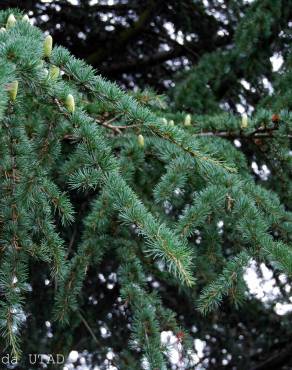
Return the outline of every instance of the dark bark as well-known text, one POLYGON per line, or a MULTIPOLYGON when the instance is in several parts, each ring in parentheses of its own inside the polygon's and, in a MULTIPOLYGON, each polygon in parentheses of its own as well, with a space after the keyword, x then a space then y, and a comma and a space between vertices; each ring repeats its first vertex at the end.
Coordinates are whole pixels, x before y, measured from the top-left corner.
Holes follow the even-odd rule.
POLYGON ((281 369, 282 366, 287 364, 291 361, 292 357, 292 343, 282 350, 281 350, 269 357, 264 361, 252 368, 251 370, 272 370, 281 369))

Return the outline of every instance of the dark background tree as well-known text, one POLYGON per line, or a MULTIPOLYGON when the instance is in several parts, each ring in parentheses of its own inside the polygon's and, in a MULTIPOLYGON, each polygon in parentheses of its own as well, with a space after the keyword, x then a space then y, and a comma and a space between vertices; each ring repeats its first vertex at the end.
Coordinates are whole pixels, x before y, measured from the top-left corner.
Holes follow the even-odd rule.
MULTIPOLYGON (((175 1, 123 1, 107 2, 77 1, 75 5, 66 1, 52 1, 48 2, 5 0, 0 3, 0 9, 17 7, 27 12, 31 18, 35 18, 35 24, 52 35, 55 43, 69 48, 74 55, 88 61, 105 76, 129 88, 138 87, 142 89, 149 86, 160 92, 165 92, 176 83, 176 88, 170 91, 176 108, 197 113, 218 113, 221 109, 237 111, 239 104, 248 109, 253 108, 263 96, 268 95, 267 81, 274 85, 273 66, 270 59, 276 52, 286 64, 291 43, 290 37, 292 13, 292 1, 256 1, 255 5, 243 0, 175 1), (246 14, 251 15, 238 27, 239 22, 246 14), (246 87, 242 80, 247 81, 250 87, 246 87)), ((283 369, 292 369, 290 314, 283 317, 275 314, 273 304, 263 305, 258 299, 250 299, 247 305, 236 311, 227 303, 217 312, 205 320, 182 295, 176 296, 171 287, 162 286, 161 293, 166 304, 176 311, 181 324, 189 328, 196 326, 195 337, 206 341, 205 363, 202 368, 215 369, 252 369, 256 370, 283 369)), ((119 290, 112 272, 117 270, 109 254, 100 267, 100 275, 96 276, 96 271, 90 271, 84 290, 91 300, 83 301, 90 327, 95 329, 93 336, 82 317, 76 317, 74 336, 68 336, 61 330, 51 337, 51 325, 46 320, 52 290, 46 269, 33 272, 35 300, 39 306, 30 308, 35 315, 28 320, 29 330, 25 332, 30 340, 24 340, 24 352, 29 353, 38 345, 39 352, 47 352, 49 348, 56 353, 61 342, 67 342, 68 351, 72 349, 94 351, 101 341, 103 348, 114 346, 113 350, 123 358, 124 344, 130 333, 119 331, 122 326, 115 324, 124 320, 127 313, 118 300, 119 290), (98 330, 102 326, 110 328, 111 336, 108 338, 98 330), (46 338, 42 343, 37 342, 40 337, 46 338), (98 327, 93 320, 98 317, 98 327), (38 304, 42 297, 42 307, 38 304)), ((287 282, 281 283, 278 274, 274 275, 280 286, 283 301, 287 301, 289 294, 286 290, 287 282)), ((73 251, 79 238, 80 230, 75 229, 69 242, 73 251)), ((251 163, 254 159, 254 153, 247 145, 246 151, 251 163)), ((98 353, 96 362, 100 363, 105 357, 107 351, 98 353)), ((77 216, 81 220, 87 210, 86 203, 77 216)))
POLYGON ((51 33, 56 43, 68 47, 73 54, 88 61, 104 75, 129 87, 149 85, 159 90, 165 90, 172 80, 175 72, 196 64, 203 54, 230 46, 236 25, 248 5, 243 1, 227 1, 225 5, 217 1, 210 1, 208 7, 204 7, 204 2, 191 0, 173 1, 138 0, 110 2, 102 1, 95 2, 89 0, 77 1, 70 3, 64 0, 47 2, 33 1, 3 0, 0 8, 17 7, 29 13, 30 17, 34 17, 37 25, 51 33))
MULTIPOLYGON (((202 106, 193 102, 200 93, 206 100, 206 84, 210 87, 215 100, 219 99, 226 109, 236 110, 236 104, 241 103, 254 106, 267 91, 267 85, 262 81, 273 81, 273 71, 270 57, 279 52, 284 59, 289 49, 289 21, 291 17, 291 6, 289 0, 271 2, 263 1, 250 12, 251 21, 246 20, 241 28, 237 29, 239 23, 251 6, 250 1, 242 0, 211 0, 207 2, 202 0, 160 1, 153 0, 107 1, 78 0, 70 1, 35 1, 3 0, 0 5, 1 9, 17 6, 34 18, 36 25, 51 33, 56 43, 67 47, 78 57, 84 59, 91 64, 105 76, 129 88, 150 86, 159 92, 163 92, 174 84, 178 72, 188 70, 201 63, 202 57, 218 51, 222 54, 220 58, 214 57, 209 61, 208 70, 203 68, 201 82, 186 100, 184 89, 182 93, 184 104, 179 100, 178 108, 204 112, 214 107, 204 103, 202 106), (249 90, 241 84, 244 78, 253 86, 249 90), (229 53, 234 49, 235 41, 238 45, 238 50, 234 53, 229 53)), ((180 77, 186 82, 186 74, 180 77)), ((187 79, 190 84, 193 79, 187 79)))

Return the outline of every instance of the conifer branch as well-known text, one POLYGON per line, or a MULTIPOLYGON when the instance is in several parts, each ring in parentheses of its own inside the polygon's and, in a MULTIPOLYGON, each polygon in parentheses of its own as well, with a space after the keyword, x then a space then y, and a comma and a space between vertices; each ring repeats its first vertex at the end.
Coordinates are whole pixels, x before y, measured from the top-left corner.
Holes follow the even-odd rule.
MULTIPOLYGON (((0 23, 8 27, 0 32, 0 188, 1 192, 0 233, 1 244, 0 273, 0 327, 4 342, 15 356, 20 356, 21 327, 26 317, 23 310, 29 279, 26 267, 44 261, 56 285, 54 316, 61 323, 68 323, 79 310, 79 301, 84 294, 82 289, 89 268, 96 270, 106 253, 110 253, 114 268, 120 265, 117 287, 125 306, 129 306, 132 320, 132 346, 139 350, 150 368, 161 369, 166 366, 165 350, 160 341, 161 330, 177 330, 175 316, 159 297, 160 290, 148 283, 147 278, 151 275, 168 287, 179 287, 191 303, 196 294, 195 282, 198 277, 204 288, 198 302, 198 309, 205 314, 218 307, 227 295, 235 306, 241 304, 246 294, 243 273, 251 258, 257 261, 268 261, 272 269, 292 275, 291 230, 292 218, 286 193, 269 191, 270 182, 265 183, 265 188, 254 182, 244 151, 237 150, 229 139, 257 140, 263 138, 268 149, 257 148, 256 155, 265 160, 270 168, 279 168, 282 177, 277 186, 289 183, 292 169, 289 142, 291 136, 292 116, 288 111, 276 117, 266 110, 258 111, 250 121, 245 115, 240 125, 236 116, 219 115, 199 117, 172 112, 149 94, 137 100, 100 76, 83 62, 72 57, 66 49, 53 46, 52 36, 45 36, 17 12, 12 16, 6 12, 0 12, 0 23), (88 103, 94 105, 94 113, 90 112, 88 103)), ((83 315, 78 316, 96 344, 98 340, 83 315)))
POLYGON ((81 61, 71 57, 65 49, 57 47, 52 58, 52 63, 58 66, 69 76, 74 79, 79 86, 94 95, 102 101, 104 101, 119 114, 124 116, 128 120, 129 124, 141 125, 141 127, 150 130, 153 134, 171 142, 179 147, 185 152, 201 161, 205 161, 209 162, 213 165, 221 167, 228 171, 233 172, 237 170, 226 165, 222 162, 199 152, 193 148, 195 145, 182 130, 175 127, 169 127, 159 124, 159 118, 147 109, 139 105, 132 97, 128 96, 114 84, 105 80, 100 76, 96 76, 91 68, 87 66, 81 61), (82 74, 79 72, 82 70, 82 74))

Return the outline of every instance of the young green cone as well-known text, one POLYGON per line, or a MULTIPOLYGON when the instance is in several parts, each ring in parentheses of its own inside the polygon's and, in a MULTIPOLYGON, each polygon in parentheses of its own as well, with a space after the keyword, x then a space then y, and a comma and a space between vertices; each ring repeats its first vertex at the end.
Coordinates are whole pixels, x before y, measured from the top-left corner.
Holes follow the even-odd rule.
POLYGON ((44 41, 44 57, 49 58, 51 56, 52 50, 53 41, 52 36, 48 35, 48 37, 47 35, 44 41))
POLYGON ((52 66, 51 67, 49 73, 49 75, 52 80, 56 80, 59 77, 60 71, 59 67, 58 67, 54 65, 52 66))
POLYGON ((139 134, 138 137, 138 144, 140 147, 144 147, 145 144, 143 135, 141 134, 139 134))
POLYGON ((16 19, 14 15, 12 14, 10 14, 7 20, 6 27, 8 29, 14 26, 16 22, 16 19))
POLYGON ((188 114, 185 116, 184 125, 185 126, 191 126, 191 116, 192 115, 188 114))
POLYGON ((29 18, 27 14, 26 14, 22 17, 22 21, 30 22, 29 18))
POLYGON ((243 113, 242 115, 241 128, 243 129, 248 127, 248 117, 246 113, 243 113))
POLYGON ((18 88, 18 81, 12 81, 14 82, 10 83, 8 88, 10 100, 13 101, 15 101, 17 96, 18 88))
POLYGON ((72 113, 75 111, 75 102, 74 98, 72 94, 68 94, 68 95, 65 102, 66 107, 69 112, 72 113))

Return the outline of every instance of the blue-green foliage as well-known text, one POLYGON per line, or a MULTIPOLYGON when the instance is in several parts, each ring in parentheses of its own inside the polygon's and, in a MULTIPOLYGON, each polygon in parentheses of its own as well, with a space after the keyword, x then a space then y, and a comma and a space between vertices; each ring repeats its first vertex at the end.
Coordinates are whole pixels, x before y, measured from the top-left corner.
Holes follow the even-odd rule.
MULTIPOLYGON (((21 18, 19 12, 14 12, 18 23, 0 34, 0 172, 1 210, 0 287, 1 291, 0 326, 5 341, 14 355, 19 355, 22 317, 25 313, 25 294, 29 283, 28 264, 47 263, 56 282, 54 318, 64 324, 70 322, 71 315, 79 309, 83 285, 89 267, 97 268, 105 253, 110 253, 120 266, 118 276, 121 297, 132 311, 132 333, 131 348, 141 350, 151 369, 163 369, 166 365, 166 350, 160 343, 160 332, 166 328, 178 332, 174 313, 165 307, 155 289, 150 289, 146 282, 149 274, 188 293, 194 307, 205 313, 219 306, 226 296, 236 305, 242 304, 246 289, 243 278, 243 271, 251 259, 270 262, 274 268, 292 275, 291 227, 292 215, 282 204, 278 196, 266 187, 256 183, 244 153, 234 147, 233 139, 251 143, 275 166, 291 169, 288 138, 292 130, 292 115, 288 112, 282 112, 280 125, 271 121, 272 111, 259 110, 249 122, 248 128, 242 129, 239 117, 220 113, 212 115, 192 115, 192 126, 184 126, 185 112, 161 111, 165 106, 158 97, 149 94, 148 106, 139 102, 139 93, 135 98, 101 77, 82 61, 76 59, 63 47, 55 47, 49 60, 43 57, 44 34, 21 18), (83 223, 78 247, 71 252, 61 234, 73 223, 83 223), (85 217, 80 221, 78 215, 81 205, 73 202, 77 193, 88 196, 89 208, 85 217), (9 84, 16 80, 20 83, 15 101, 9 100, 9 84), (76 109, 71 113, 66 106, 67 94, 74 95, 76 109), (51 66, 58 66, 62 72, 58 78, 50 76, 51 66), (136 138, 138 134, 144 134, 145 144, 141 146, 136 138), (200 296, 196 285, 197 278, 204 287, 200 296), (164 115, 176 123, 172 126, 161 119, 164 115), (229 254, 225 253, 224 243, 230 243, 229 254)), ((1 12, 0 24, 5 25, 10 12, 1 12)), ((207 63, 202 67, 202 73, 211 66, 207 63)))

